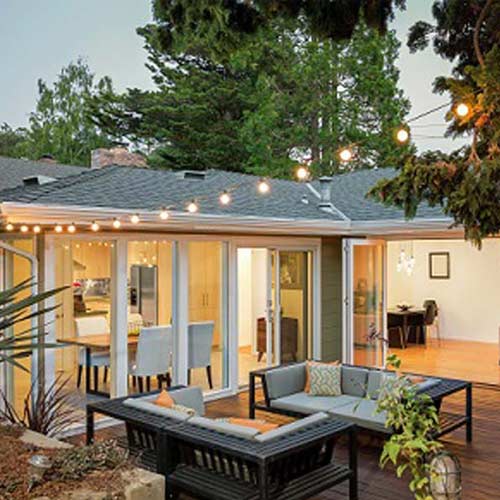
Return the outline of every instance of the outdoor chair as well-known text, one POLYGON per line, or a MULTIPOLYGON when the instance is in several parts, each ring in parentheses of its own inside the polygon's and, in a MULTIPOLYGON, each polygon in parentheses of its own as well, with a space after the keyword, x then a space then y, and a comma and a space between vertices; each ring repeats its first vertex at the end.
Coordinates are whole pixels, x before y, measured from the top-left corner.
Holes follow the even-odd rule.
MULTIPOLYGON (((77 337, 83 336, 109 334, 109 326, 105 316, 89 316, 83 317, 75 318, 74 323, 75 329, 75 333, 77 337)), ((97 390, 98 382, 98 371, 99 367, 104 367, 104 384, 107 380, 108 369, 110 365, 110 354, 108 350, 99 350, 90 353, 90 366, 93 367, 94 384, 97 390)), ((78 354, 78 364, 77 387, 80 388, 83 368, 86 363, 85 348, 80 348, 78 354)))
POLYGON ((129 375, 133 376, 134 386, 137 379, 139 387, 139 392, 143 393, 144 387, 144 377, 146 380, 146 390, 151 391, 151 377, 157 377, 158 387, 161 388, 163 380, 166 380, 167 386, 170 386, 170 377, 169 372, 173 347, 172 327, 170 325, 142 328, 140 331, 135 358, 129 365, 129 375))
POLYGON ((214 322, 211 321, 204 322, 190 323, 188 326, 188 384, 191 384, 191 370, 197 368, 206 368, 208 382, 210 389, 213 389, 211 366, 211 354, 214 330, 214 322))

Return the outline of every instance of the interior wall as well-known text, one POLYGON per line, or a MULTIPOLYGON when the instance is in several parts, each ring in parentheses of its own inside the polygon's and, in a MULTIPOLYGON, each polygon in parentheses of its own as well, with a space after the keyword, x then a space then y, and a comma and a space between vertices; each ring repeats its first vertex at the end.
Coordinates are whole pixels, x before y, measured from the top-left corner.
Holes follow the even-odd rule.
MULTIPOLYGON (((483 242, 483 248, 479 250, 467 242, 460 240, 432 240, 412 241, 415 260, 415 269, 410 277, 404 270, 398 273, 396 268, 402 242, 388 242, 387 300, 389 309, 404 301, 420 308, 426 299, 435 299, 439 308, 440 333, 442 338, 498 343, 498 333, 500 325, 500 239, 490 239, 483 242), (429 279, 429 252, 450 252, 450 279, 429 279)), ((402 244, 409 249, 409 244, 402 244)))

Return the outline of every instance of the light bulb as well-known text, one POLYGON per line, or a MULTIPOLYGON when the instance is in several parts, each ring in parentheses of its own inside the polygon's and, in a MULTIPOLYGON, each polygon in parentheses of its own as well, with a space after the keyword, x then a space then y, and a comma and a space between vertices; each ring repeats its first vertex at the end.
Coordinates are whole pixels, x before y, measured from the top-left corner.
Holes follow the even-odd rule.
POLYGON ((470 110, 469 106, 467 104, 463 103, 459 103, 456 107, 455 109, 456 113, 459 117, 465 117, 469 114, 470 110))
POLYGON ((27 225, 21 225, 20 230, 23 234, 24 233, 28 232, 29 229, 27 225))
POLYGON ((296 176, 298 180, 302 181, 308 179, 309 175, 309 169, 305 166, 299 166, 296 171, 296 176))
POLYGON ((193 200, 188 204, 187 209, 189 213, 197 213, 199 208, 195 200, 193 200))
POLYGON ((406 143, 409 139, 409 133, 407 129, 405 128, 400 128, 397 132, 396 137, 397 141, 402 144, 406 143))
POLYGON ((63 229, 63 227, 59 224, 58 223, 55 227, 55 232, 58 233, 62 233, 63 229))
POLYGON ((76 225, 75 227, 74 223, 71 223, 68 227, 67 229, 69 233, 75 233, 76 231, 76 225))
POLYGON ((9 222, 6 226, 6 230, 9 231, 13 231, 14 229, 14 225, 10 223, 9 222))
POLYGON ((353 153, 351 149, 349 148, 344 148, 339 152, 339 156, 342 162, 349 162, 353 157, 353 153))
POLYGON ((116 218, 114 219, 112 224, 113 228, 118 229, 121 227, 121 223, 119 219, 116 218))
POLYGON ((161 220, 167 220, 169 218, 169 214, 166 208, 162 208, 159 215, 161 220))
POLYGON ((90 227, 93 232, 95 232, 99 231, 100 227, 100 225, 95 221, 93 221, 90 227))
POLYGON ((134 224, 138 224, 140 221, 139 215, 135 214, 130 217, 130 221, 134 224))
POLYGON ((261 194, 265 194, 269 192, 270 190, 270 185, 267 180, 261 178, 258 184, 258 189, 261 194))
POLYGON ((35 234, 39 234, 41 231, 41 227, 39 225, 35 225, 33 228, 33 231, 35 234))
POLYGON ((221 204, 226 205, 227 205, 231 202, 231 198, 230 194, 226 191, 225 191, 220 195, 219 199, 221 204))

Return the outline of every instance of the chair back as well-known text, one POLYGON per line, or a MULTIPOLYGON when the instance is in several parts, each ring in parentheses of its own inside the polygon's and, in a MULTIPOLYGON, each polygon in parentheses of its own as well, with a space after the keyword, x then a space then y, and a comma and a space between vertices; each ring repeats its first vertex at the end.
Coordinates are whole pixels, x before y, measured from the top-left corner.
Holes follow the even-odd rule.
POLYGON ((105 316, 88 316, 84 317, 79 317, 74 319, 75 331, 77 337, 89 335, 109 334, 110 330, 107 320, 105 316))
POLYGON ((438 309, 436 301, 433 299, 427 299, 429 300, 425 300, 423 306, 425 310, 424 317, 424 324, 427 325, 432 325, 434 322, 438 314, 438 309))
POLYGON ((205 367, 211 365, 211 350, 213 341, 214 327, 214 321, 191 323, 188 326, 188 368, 192 368, 205 367))
POLYGON ((164 374, 168 371, 171 365, 171 359, 173 348, 173 342, 172 329, 171 325, 165 325, 143 328, 141 330, 139 336, 135 361, 135 375, 140 376, 152 376, 164 374))

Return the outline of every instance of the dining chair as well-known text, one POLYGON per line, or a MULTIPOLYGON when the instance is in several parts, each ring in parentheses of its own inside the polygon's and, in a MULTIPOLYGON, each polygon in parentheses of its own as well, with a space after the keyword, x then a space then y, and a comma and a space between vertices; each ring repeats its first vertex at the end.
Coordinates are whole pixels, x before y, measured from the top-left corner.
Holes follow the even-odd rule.
POLYGON ((423 307, 425 310, 424 319, 424 323, 425 333, 426 339, 430 337, 430 328, 434 327, 438 341, 438 345, 441 345, 440 331, 439 324, 439 311, 437 303, 434 299, 428 299, 423 302, 423 307))
MULTIPOLYGON (((109 326, 106 317, 97 315, 98 316, 90 316, 74 318, 75 333, 77 337, 95 335, 109 334, 109 326)), ((104 376, 103 380, 105 384, 107 380, 108 369, 110 365, 110 354, 109 350, 98 350, 90 353, 90 366, 93 367, 94 385, 96 391, 98 388, 98 371, 99 367, 104 367, 104 376)), ((83 368, 86 364, 85 348, 79 348, 78 359, 78 364, 77 387, 80 388, 83 368)))
POLYGON ((151 389, 151 377, 157 377, 158 388, 161 388, 163 380, 166 380, 167 387, 170 386, 170 379, 169 370, 171 366, 173 346, 172 328, 170 324, 162 326, 146 327, 141 329, 138 340, 135 359, 129 363, 129 375, 133 377, 134 386, 137 379, 140 392, 144 392, 144 387, 143 380, 146 379, 146 389, 149 393, 151 389))
POLYGON ((200 368, 206 368, 208 382, 210 389, 213 389, 211 366, 211 357, 214 329, 214 321, 208 321, 204 322, 189 323, 188 327, 188 385, 191 381, 191 369, 200 368))
POLYGON ((396 332, 399 338, 399 347, 404 350, 407 346, 407 340, 405 337, 403 326, 403 323, 400 316, 393 314, 389 312, 387 316, 387 327, 389 342, 389 347, 397 347, 397 343, 393 341, 391 336, 391 332, 396 332))

